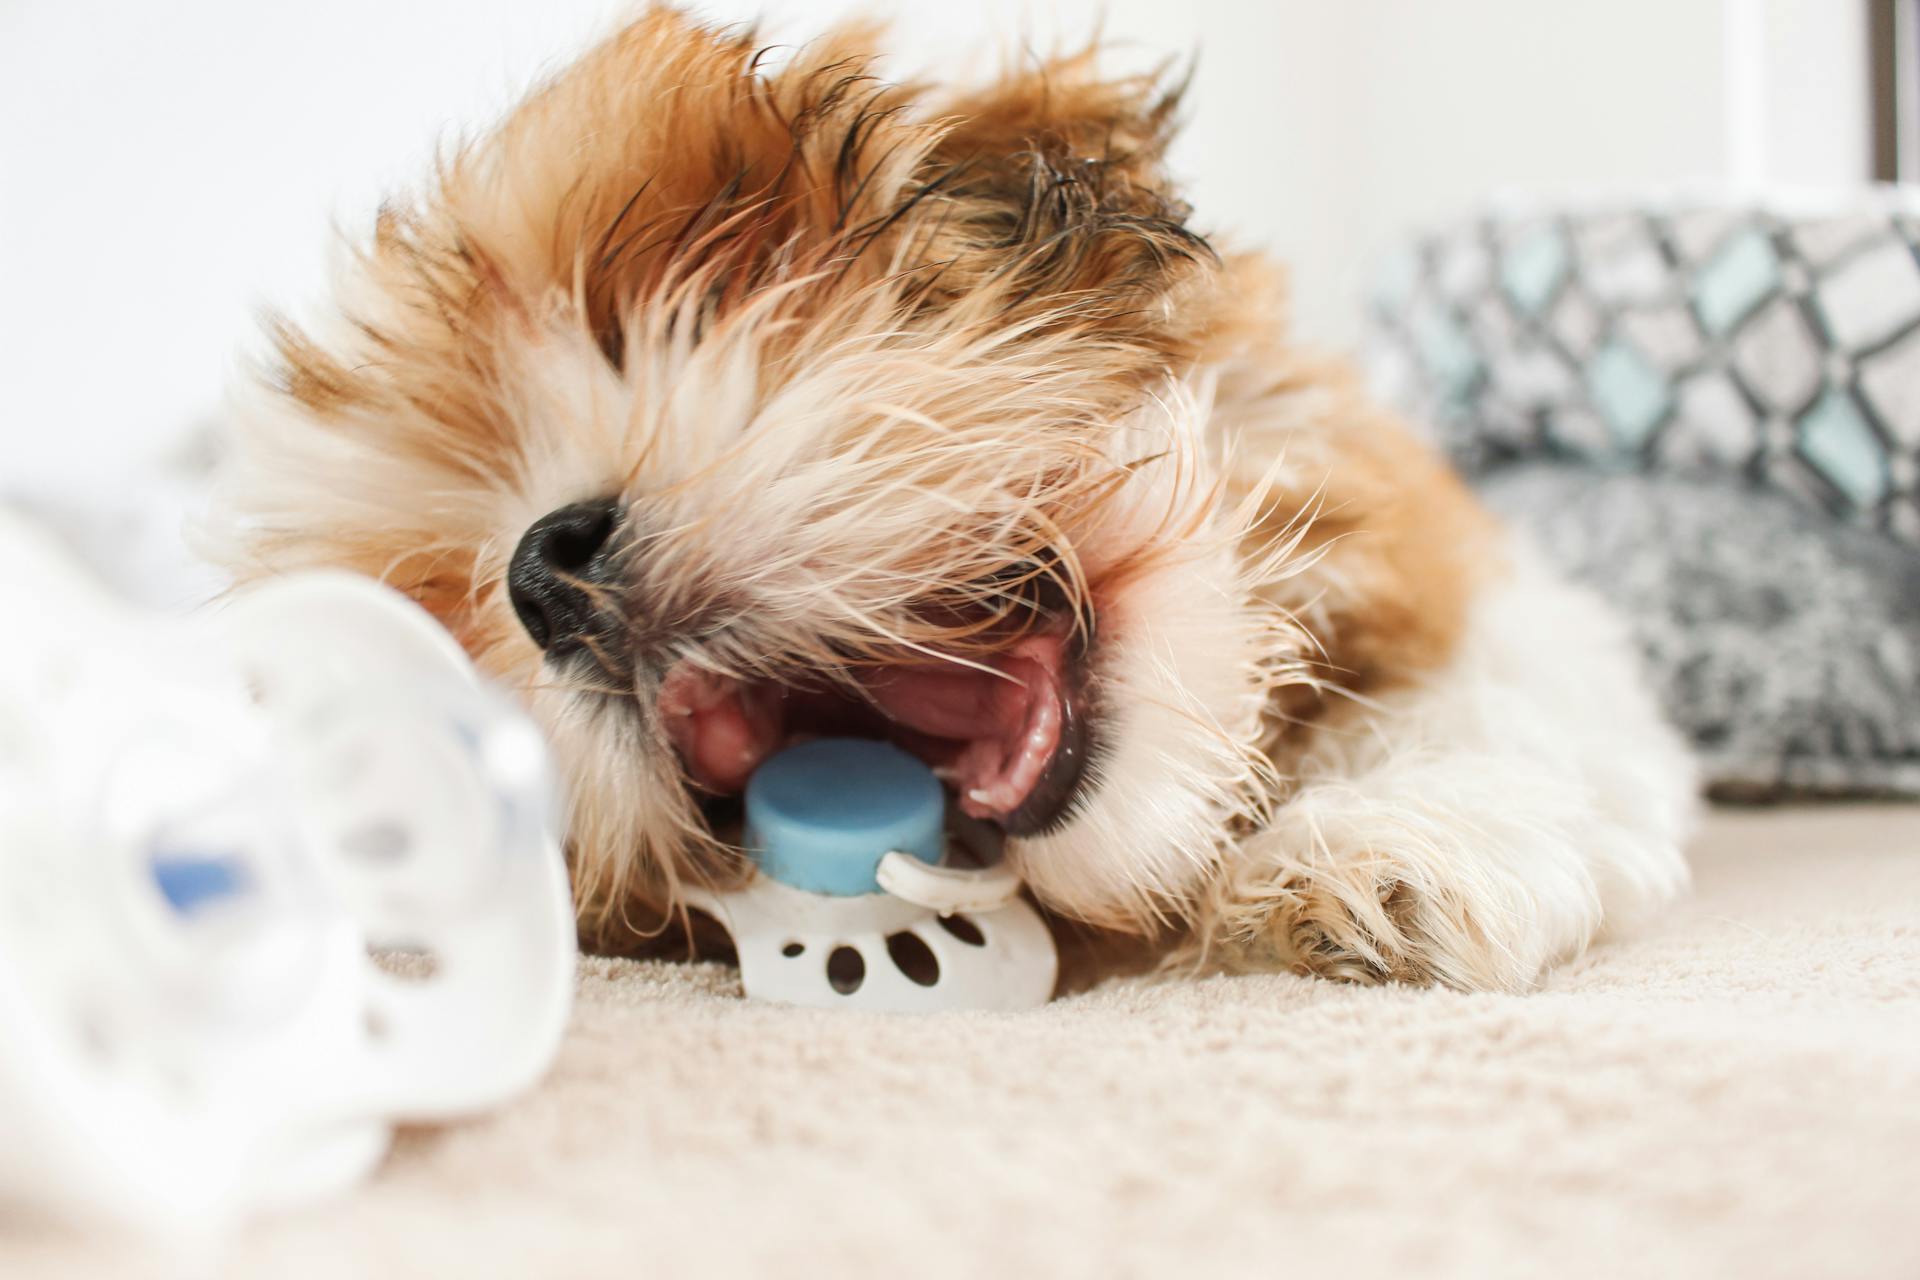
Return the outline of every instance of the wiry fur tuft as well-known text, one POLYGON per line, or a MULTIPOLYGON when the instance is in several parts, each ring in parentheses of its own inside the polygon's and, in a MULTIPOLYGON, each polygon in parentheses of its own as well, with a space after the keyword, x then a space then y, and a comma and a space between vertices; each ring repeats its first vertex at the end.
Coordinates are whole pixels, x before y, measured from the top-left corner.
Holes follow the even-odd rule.
MULTIPOLYGON (((1036 65, 959 95, 879 79, 867 29, 842 29, 768 72, 753 39, 656 8, 537 92, 490 134, 450 151, 423 194, 385 207, 343 268, 336 310, 310 326, 275 323, 276 364, 247 395, 224 546, 241 579, 323 564, 379 576, 427 605, 544 723, 571 784, 575 884, 589 933, 649 928, 676 904, 680 881, 736 876, 738 855, 711 831, 661 719, 659 688, 676 662, 722 679, 858 687, 863 673, 905 662, 986 665, 1027 631, 1045 627, 1080 654, 1095 749, 1065 820, 1009 843, 1009 854, 1048 908, 1117 928, 1185 930, 1207 954, 1300 963, 1304 922, 1332 913, 1355 923, 1323 931, 1362 973, 1513 986, 1591 934, 1598 911, 1518 940, 1473 912, 1525 912, 1557 876, 1592 897, 1660 895, 1675 876, 1615 877, 1612 856, 1577 823, 1446 824, 1397 845, 1377 823, 1334 824, 1330 788, 1378 773, 1380 762, 1340 761, 1329 734, 1371 735, 1393 757, 1399 705, 1451 669, 1479 598, 1504 580, 1502 539, 1443 466, 1360 399, 1345 377, 1284 345, 1278 282, 1257 257, 1220 258, 1195 231, 1162 166, 1180 95, 1157 78, 1102 79, 1091 51, 1036 65), (545 661, 506 600, 507 563, 523 530, 549 510, 610 495, 621 503, 617 587, 595 587, 615 630, 596 636, 593 672, 545 661), (1409 883, 1453 923, 1386 956, 1383 931, 1409 883), (1544 871, 1490 885, 1516 831, 1536 828, 1544 871)), ((1553 803, 1580 811, 1616 773, 1572 749, 1558 759, 1553 803)), ((1678 866, 1668 826, 1633 828, 1644 861, 1678 866)), ((1685 780, 1646 778, 1647 797, 1677 795, 1685 780)))

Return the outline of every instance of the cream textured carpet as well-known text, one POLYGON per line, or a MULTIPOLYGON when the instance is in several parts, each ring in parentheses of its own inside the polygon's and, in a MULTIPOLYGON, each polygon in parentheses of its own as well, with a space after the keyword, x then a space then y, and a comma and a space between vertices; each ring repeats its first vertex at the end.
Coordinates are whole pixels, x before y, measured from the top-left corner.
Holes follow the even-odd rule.
MULTIPOLYGON (((792 1011, 741 1003, 724 968, 592 960, 585 965, 574 1029, 546 1086, 498 1116, 449 1130, 409 1132, 375 1182, 346 1201, 256 1225, 217 1272, 267 1277, 1042 1276, 1451 1276, 1920 1277, 1920 807, 1715 814, 1697 848, 1695 897, 1635 939, 1602 947, 1526 998, 1342 987, 1294 977, 1114 981, 1030 1015, 900 1018, 792 1011)), ((104 1245, 0 1238, 0 1277, 158 1274, 161 1260, 104 1245)))

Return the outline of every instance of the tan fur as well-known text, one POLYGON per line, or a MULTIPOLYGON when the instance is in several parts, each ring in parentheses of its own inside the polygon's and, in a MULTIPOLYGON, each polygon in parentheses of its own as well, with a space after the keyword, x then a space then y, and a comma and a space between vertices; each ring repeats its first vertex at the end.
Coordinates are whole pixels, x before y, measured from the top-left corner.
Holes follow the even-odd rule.
POLYGON ((1441 458, 1366 395, 1349 365, 1291 347, 1278 306, 1281 293, 1276 274, 1264 260, 1250 256, 1229 262, 1227 290, 1241 298, 1225 343, 1217 335, 1205 358, 1223 369, 1213 429, 1235 440, 1235 455, 1228 473, 1237 492, 1267 485, 1272 495, 1263 520, 1250 531, 1254 548, 1272 540, 1279 521, 1310 507, 1315 515, 1298 550, 1324 556, 1323 573, 1291 577, 1267 591, 1278 605, 1314 612, 1326 659, 1340 687, 1358 692, 1438 667, 1453 651, 1476 580, 1495 569, 1497 528, 1441 458), (1267 465, 1277 456, 1287 463, 1277 484, 1267 465))
MULTIPOLYGON (((590 935, 656 922, 684 877, 731 877, 737 856, 704 828, 652 708, 663 666, 681 658, 728 677, 843 681, 865 664, 989 654, 1020 621, 1008 573, 1053 577, 1090 652, 1108 748, 1091 794, 1065 829, 1012 844, 1009 855, 1054 912, 1129 931, 1207 921, 1239 849, 1293 794, 1295 761, 1348 706, 1445 665, 1479 583, 1501 572, 1494 528, 1440 461, 1362 397, 1349 374, 1287 345, 1278 275, 1254 255, 1221 260, 1191 229, 1161 165, 1179 98, 1152 79, 1102 80, 1090 51, 1018 70, 986 88, 952 94, 877 79, 868 29, 842 29, 765 74, 751 33, 709 30, 675 10, 655 9, 535 93, 491 134, 450 151, 424 193, 385 208, 343 272, 338 308, 305 327, 276 324, 277 362, 246 411, 227 550, 241 579, 323 564, 377 575, 423 602, 543 720, 572 785, 575 884, 590 935), (544 510, 611 491, 636 513, 624 611, 633 685, 588 690, 556 680, 508 610, 501 582, 516 538, 544 510)), ((1404 976, 1455 971, 1411 962, 1404 976)))

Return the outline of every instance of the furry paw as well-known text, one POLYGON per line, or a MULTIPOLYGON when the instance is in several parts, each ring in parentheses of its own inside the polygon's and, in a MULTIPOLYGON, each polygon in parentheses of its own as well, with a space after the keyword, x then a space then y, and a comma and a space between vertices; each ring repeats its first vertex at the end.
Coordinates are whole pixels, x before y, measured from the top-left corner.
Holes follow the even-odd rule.
POLYGON ((1489 946, 1492 940, 1458 895, 1439 888, 1417 888, 1405 880, 1364 872, 1305 872, 1285 883, 1283 901, 1272 922, 1271 935, 1282 962, 1300 971, 1328 979, 1374 985, 1388 982, 1476 989, 1517 987, 1529 981, 1504 960, 1511 949, 1489 946))
POLYGON ((1259 967, 1285 967, 1333 979, 1365 983, 1396 982, 1471 990, 1521 991, 1534 987, 1547 966, 1584 949, 1603 925, 1603 893, 1581 842, 1538 827, 1479 822, 1428 812, 1421 822, 1407 806, 1354 805, 1338 792, 1284 810, 1279 821, 1240 847, 1213 906, 1205 932, 1226 945, 1237 963, 1259 967))

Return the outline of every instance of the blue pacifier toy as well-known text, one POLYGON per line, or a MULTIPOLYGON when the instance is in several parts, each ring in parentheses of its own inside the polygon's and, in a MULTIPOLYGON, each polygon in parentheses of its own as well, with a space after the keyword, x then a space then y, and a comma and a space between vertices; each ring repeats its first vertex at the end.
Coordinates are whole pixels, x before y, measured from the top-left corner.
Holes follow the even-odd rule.
POLYGON ((1057 953, 1038 911, 1018 895, 1021 881, 999 859, 989 829, 956 816, 950 835, 944 791, 929 768, 896 747, 874 740, 827 738, 791 747, 767 759, 747 783, 743 842, 759 871, 742 890, 691 894, 691 904, 719 918, 734 939, 747 995, 789 1004, 912 1012, 952 1009, 1025 1009, 1048 1001, 1057 975, 1057 953))

